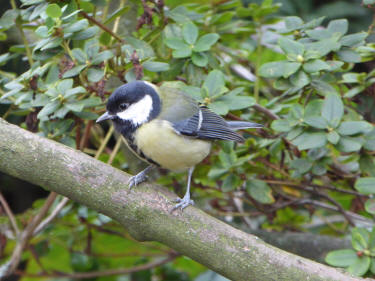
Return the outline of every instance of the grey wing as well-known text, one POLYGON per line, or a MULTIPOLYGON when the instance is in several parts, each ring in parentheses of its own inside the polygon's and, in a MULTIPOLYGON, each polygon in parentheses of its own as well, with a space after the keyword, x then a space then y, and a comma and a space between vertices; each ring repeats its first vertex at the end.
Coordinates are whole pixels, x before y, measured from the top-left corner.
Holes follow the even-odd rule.
POLYGON ((216 140, 230 140, 238 142, 243 142, 244 138, 233 130, 249 128, 259 128, 261 125, 255 123, 238 121, 227 121, 204 106, 199 106, 195 100, 181 91, 175 88, 164 86, 162 86, 159 93, 162 97, 163 104, 162 107, 163 109, 158 118, 171 122, 177 133, 188 136, 194 137, 199 139, 216 140))
POLYGON ((196 114, 185 120, 182 120, 173 124, 176 131, 184 135, 195 137, 200 139, 215 140, 230 140, 238 142, 242 142, 244 141, 243 137, 232 130, 224 119, 218 115, 214 113, 205 107, 201 106, 196 114))

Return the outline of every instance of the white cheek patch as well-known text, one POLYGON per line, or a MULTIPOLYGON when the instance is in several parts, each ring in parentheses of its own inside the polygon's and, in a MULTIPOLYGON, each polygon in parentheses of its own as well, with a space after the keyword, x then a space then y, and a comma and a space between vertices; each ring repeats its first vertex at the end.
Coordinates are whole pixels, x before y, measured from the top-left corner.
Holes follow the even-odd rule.
POLYGON ((152 100, 151 96, 147 95, 145 95, 142 99, 135 103, 131 105, 125 110, 121 112, 117 113, 117 115, 120 119, 127 120, 131 121, 133 124, 138 125, 146 122, 153 108, 152 100))

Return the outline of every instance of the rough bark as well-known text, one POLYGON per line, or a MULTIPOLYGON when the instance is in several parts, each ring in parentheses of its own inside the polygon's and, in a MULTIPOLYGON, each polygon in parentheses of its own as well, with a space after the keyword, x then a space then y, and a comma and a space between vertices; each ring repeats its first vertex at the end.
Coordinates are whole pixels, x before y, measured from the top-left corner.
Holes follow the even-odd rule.
POLYGON ((289 253, 269 245, 258 238, 230 226, 208 215, 195 207, 187 207, 184 212, 178 211, 170 213, 175 195, 165 188, 151 184, 143 184, 131 190, 127 188, 128 175, 85 154, 50 140, 38 136, 6 122, 0 118, 0 171, 56 192, 96 210, 116 220, 126 228, 135 239, 142 241, 158 241, 168 246, 232 280, 240 281, 259 280, 263 281, 270 280, 317 280, 360 280, 341 271, 289 253))

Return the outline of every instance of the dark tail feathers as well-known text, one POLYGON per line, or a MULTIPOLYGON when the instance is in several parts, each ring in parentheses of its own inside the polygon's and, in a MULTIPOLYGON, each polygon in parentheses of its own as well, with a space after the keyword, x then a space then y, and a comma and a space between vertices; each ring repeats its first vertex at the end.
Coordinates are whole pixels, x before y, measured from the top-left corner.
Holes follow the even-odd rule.
POLYGON ((238 121, 226 121, 228 125, 232 130, 236 130, 252 128, 262 128, 263 126, 263 125, 256 123, 252 122, 238 121))

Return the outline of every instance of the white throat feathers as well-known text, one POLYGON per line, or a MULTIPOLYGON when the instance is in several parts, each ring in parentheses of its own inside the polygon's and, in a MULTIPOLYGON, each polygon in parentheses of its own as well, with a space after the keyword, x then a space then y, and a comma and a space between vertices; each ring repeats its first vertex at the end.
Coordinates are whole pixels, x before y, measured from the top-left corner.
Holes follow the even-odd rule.
POLYGON ((142 99, 135 103, 131 105, 125 110, 117 113, 118 117, 123 120, 127 120, 131 122, 135 125, 139 125, 146 122, 148 119, 150 115, 153 108, 153 103, 152 99, 150 95, 145 95, 142 99))

